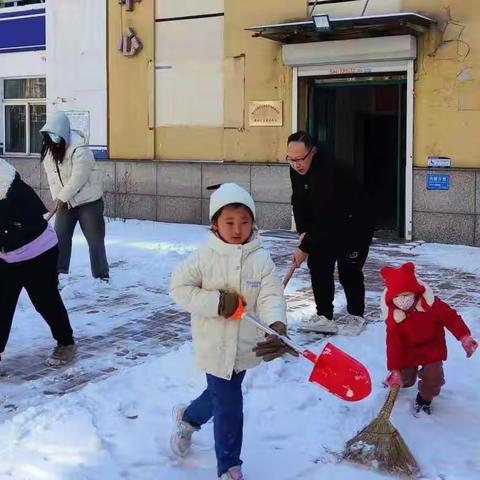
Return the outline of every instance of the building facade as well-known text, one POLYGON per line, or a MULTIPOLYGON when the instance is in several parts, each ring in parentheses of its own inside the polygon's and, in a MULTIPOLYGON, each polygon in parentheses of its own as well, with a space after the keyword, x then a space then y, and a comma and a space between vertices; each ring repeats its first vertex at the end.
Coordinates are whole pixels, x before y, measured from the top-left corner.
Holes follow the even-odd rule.
POLYGON ((284 162, 286 137, 295 129, 305 129, 334 152, 338 162, 353 170, 373 198, 378 233, 423 240, 480 245, 480 121, 480 11, 475 0, 316 0, 261 0, 145 0, 139 1, 49 0, 45 2, 1 2, 7 6, 0 10, 0 73, 4 113, 0 133, 4 153, 48 197, 37 160, 38 138, 35 133, 47 112, 57 108, 65 109, 86 133, 106 173, 108 214, 115 216, 177 222, 202 223, 207 222, 208 185, 225 181, 237 181, 252 193, 258 205, 259 224, 264 228, 291 228, 290 191, 288 165, 284 162), (1 26, 16 23, 25 34, 20 40, 1 26))

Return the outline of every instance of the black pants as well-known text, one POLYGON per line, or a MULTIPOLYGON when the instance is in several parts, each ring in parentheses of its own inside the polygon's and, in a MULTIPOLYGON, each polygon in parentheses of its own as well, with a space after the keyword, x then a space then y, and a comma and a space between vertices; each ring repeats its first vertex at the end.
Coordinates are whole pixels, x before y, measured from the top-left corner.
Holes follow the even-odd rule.
POLYGON ((54 247, 36 258, 23 262, 8 264, 0 260, 0 354, 4 351, 8 340, 16 306, 21 292, 24 287, 37 312, 42 316, 49 326, 54 339, 61 345, 69 345, 74 343, 73 334, 68 315, 59 292, 57 284, 57 271, 58 247, 54 247))
POLYGON ((337 249, 333 246, 319 248, 317 252, 311 253, 308 258, 308 264, 310 271, 312 283, 312 287, 318 315, 322 315, 332 320, 334 309, 333 303, 335 291, 334 274, 335 268, 335 264, 338 263, 339 280, 344 289, 347 301, 347 311, 352 315, 363 316, 365 309, 365 293, 364 278, 362 270, 368 256, 369 246, 358 250, 358 257, 350 260, 347 260, 347 249, 337 249))

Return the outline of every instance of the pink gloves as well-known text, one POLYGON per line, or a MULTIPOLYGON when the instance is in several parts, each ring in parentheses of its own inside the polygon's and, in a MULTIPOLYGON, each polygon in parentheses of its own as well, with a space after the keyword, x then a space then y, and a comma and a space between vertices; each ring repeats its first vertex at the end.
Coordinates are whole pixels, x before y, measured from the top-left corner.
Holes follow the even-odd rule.
POLYGON ((392 387, 397 386, 397 387, 402 388, 403 386, 403 382, 401 372, 398 370, 392 370, 388 375, 384 381, 384 385, 392 387))
POLYGON ((464 349, 468 358, 472 356, 475 351, 478 347, 478 342, 470 336, 466 335, 460 339, 462 346, 464 349))

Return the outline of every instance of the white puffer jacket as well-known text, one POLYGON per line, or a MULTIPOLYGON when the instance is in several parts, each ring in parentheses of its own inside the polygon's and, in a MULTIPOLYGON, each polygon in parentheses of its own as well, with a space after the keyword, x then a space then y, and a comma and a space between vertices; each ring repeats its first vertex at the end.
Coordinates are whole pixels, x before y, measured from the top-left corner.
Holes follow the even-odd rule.
POLYGON ((67 146, 63 162, 57 165, 50 152, 46 155, 43 163, 47 176, 52 197, 54 200, 58 199, 67 204, 69 208, 75 207, 96 201, 103 196, 103 172, 97 168, 95 159, 92 152, 81 136, 75 130, 71 130, 68 118, 63 112, 54 112, 40 132, 51 133, 61 136, 66 142, 67 146))
POLYGON ((251 349, 264 338, 264 334, 250 324, 244 321, 226 319, 218 315, 220 290, 238 292, 246 299, 247 311, 254 312, 262 323, 270 325, 278 321, 286 323, 286 304, 281 283, 275 272, 275 266, 268 252, 261 247, 261 242, 258 236, 244 245, 227 244, 211 232, 206 246, 193 253, 172 275, 170 293, 175 302, 191 313, 192 335, 197 364, 202 371, 229 380, 234 370, 238 372, 258 365, 261 361, 251 349))

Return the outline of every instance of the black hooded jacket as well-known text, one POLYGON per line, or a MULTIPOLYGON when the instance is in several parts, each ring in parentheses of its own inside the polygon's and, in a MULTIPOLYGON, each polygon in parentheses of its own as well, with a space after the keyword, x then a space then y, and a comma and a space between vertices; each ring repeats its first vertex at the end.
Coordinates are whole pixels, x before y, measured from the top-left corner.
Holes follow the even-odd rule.
POLYGON ((307 232, 300 248, 307 253, 312 253, 323 248, 334 248, 341 251, 354 250, 368 247, 372 241, 373 233, 373 221, 366 193, 355 180, 351 172, 337 168, 318 152, 313 160, 310 168, 306 175, 300 175, 290 167, 290 173, 292 188, 292 204, 297 230, 300 234, 307 232))
POLYGON ((15 176, 9 185, 4 185, 5 192, 0 198, 0 250, 4 252, 9 252, 17 249, 31 242, 41 235, 47 227, 47 223, 43 216, 48 211, 41 200, 32 188, 22 181, 18 173, 15 173, 15 176))

